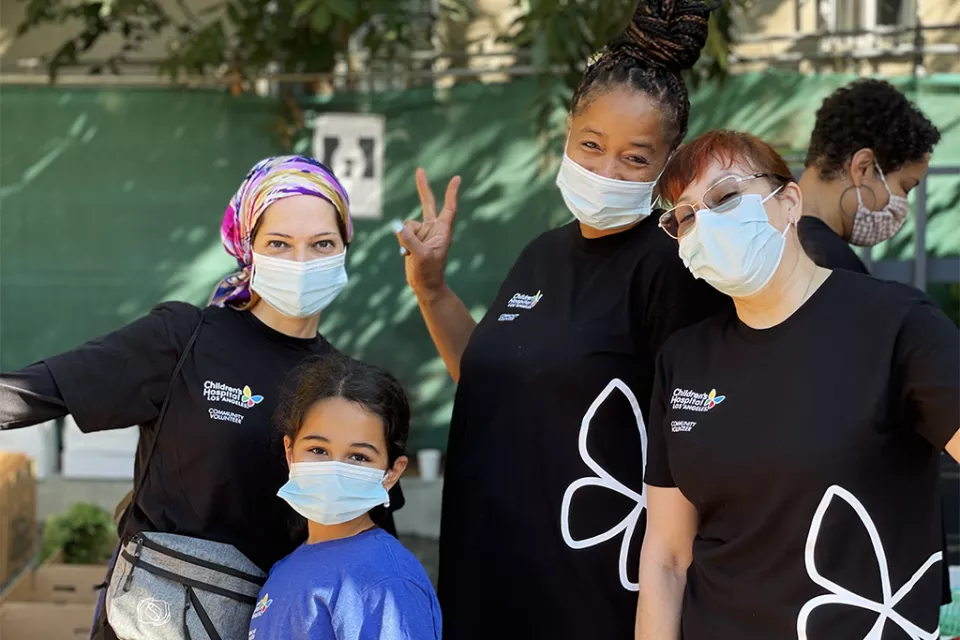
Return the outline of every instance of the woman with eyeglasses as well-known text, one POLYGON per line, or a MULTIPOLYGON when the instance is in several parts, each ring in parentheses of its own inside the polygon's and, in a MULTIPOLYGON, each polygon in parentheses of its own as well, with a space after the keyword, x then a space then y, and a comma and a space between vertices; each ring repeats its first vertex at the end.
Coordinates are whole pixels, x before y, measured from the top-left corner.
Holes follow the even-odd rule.
POLYGON ((960 458, 960 332, 919 290, 852 272, 819 268, 803 251, 794 228, 802 210, 802 195, 781 157, 770 146, 749 134, 716 130, 679 149, 660 180, 664 197, 674 205, 660 217, 661 228, 678 241, 680 256, 694 275, 733 299, 735 309, 673 334, 658 355, 649 429, 648 520, 640 566, 637 640, 781 639, 848 640, 852 638, 934 640, 937 636, 943 562, 938 477, 940 451, 960 458))

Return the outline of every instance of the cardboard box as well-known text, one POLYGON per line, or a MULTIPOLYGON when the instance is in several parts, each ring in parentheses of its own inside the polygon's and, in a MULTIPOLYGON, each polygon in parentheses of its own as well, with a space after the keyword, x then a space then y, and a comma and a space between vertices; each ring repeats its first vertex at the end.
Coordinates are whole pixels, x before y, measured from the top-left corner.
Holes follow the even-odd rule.
POLYGON ((0 450, 22 453, 33 459, 35 463, 36 479, 42 480, 49 476, 56 474, 59 466, 58 426, 54 420, 41 424, 25 428, 0 431, 0 450))
POLYGON ((0 586, 5 584, 20 571, 28 566, 35 554, 37 533, 36 512, 36 484, 32 461, 23 454, 0 451, 0 586))
POLYGON ((99 593, 96 587, 104 581, 108 567, 99 565, 68 565, 47 563, 31 573, 24 574, 0 599, 0 640, 88 640, 96 603, 99 593))

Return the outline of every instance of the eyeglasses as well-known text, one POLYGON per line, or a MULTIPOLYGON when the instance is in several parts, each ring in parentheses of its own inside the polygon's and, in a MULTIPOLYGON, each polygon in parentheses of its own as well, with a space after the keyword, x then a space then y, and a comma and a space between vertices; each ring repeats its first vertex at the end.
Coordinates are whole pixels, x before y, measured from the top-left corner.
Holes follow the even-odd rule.
POLYGON ((792 179, 778 174, 766 173, 757 173, 746 176, 727 176, 718 181, 708 188, 700 202, 691 204, 680 204, 673 207, 661 215, 659 219, 659 226, 674 239, 678 239, 695 226, 697 210, 706 209, 715 213, 726 213, 732 211, 739 205, 746 190, 745 182, 761 178, 773 178, 783 183, 771 195, 782 189, 783 185, 792 181, 792 179))

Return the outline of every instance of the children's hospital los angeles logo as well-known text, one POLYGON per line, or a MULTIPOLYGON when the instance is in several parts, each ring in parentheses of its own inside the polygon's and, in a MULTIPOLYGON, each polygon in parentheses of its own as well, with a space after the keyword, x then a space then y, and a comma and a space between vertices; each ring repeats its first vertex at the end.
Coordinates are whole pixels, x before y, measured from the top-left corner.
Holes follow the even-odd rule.
POLYGON ((270 605, 272 604, 273 600, 269 598, 269 594, 265 594, 261 600, 257 603, 252 617, 254 619, 258 618, 265 614, 270 605))
POLYGON ((722 395, 718 395, 716 389, 713 389, 708 393, 697 392, 679 388, 675 388, 671 398, 671 409, 698 412, 707 412, 714 408, 725 400, 726 396, 722 395))
MULTIPOLYGON (((532 295, 519 293, 514 294, 507 303, 506 308, 520 310, 531 310, 538 304, 543 297, 542 292, 538 290, 536 294, 532 295)), ((519 313, 505 313, 498 316, 498 321, 502 322, 507 321, 512 321, 519 317, 519 313)))
MULTIPOLYGON (((245 385, 241 388, 207 380, 204 382, 203 393, 204 399, 210 402, 217 402, 231 404, 244 409, 250 409, 263 401, 264 397, 253 393, 249 385, 245 385)), ((244 416, 238 413, 211 408, 209 412, 211 419, 241 424, 244 416)))
POLYGON ((536 294, 532 295, 517 293, 513 296, 507 304, 507 308, 513 308, 529 310, 536 306, 543 297, 542 291, 538 291, 536 294))
POLYGON ((263 401, 263 395, 254 395, 248 385, 242 388, 232 387, 219 382, 206 381, 204 384, 204 398, 211 402, 223 402, 231 404, 247 409, 251 408, 263 401))

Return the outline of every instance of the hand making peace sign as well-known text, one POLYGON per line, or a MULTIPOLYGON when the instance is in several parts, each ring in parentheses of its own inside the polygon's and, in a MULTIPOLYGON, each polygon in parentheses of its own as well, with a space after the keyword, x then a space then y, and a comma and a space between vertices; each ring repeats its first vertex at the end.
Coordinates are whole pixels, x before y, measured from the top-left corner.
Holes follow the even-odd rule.
POLYGON ((401 246, 407 251, 405 265, 407 282, 417 295, 439 291, 444 285, 445 279, 444 275, 447 257, 453 234, 452 228, 457 206, 457 194, 461 180, 459 176, 453 177, 448 184, 445 195, 443 208, 438 214, 436 210, 436 200, 430 188, 426 174, 421 167, 415 171, 418 194, 422 205, 422 221, 407 220, 397 235, 401 246))

